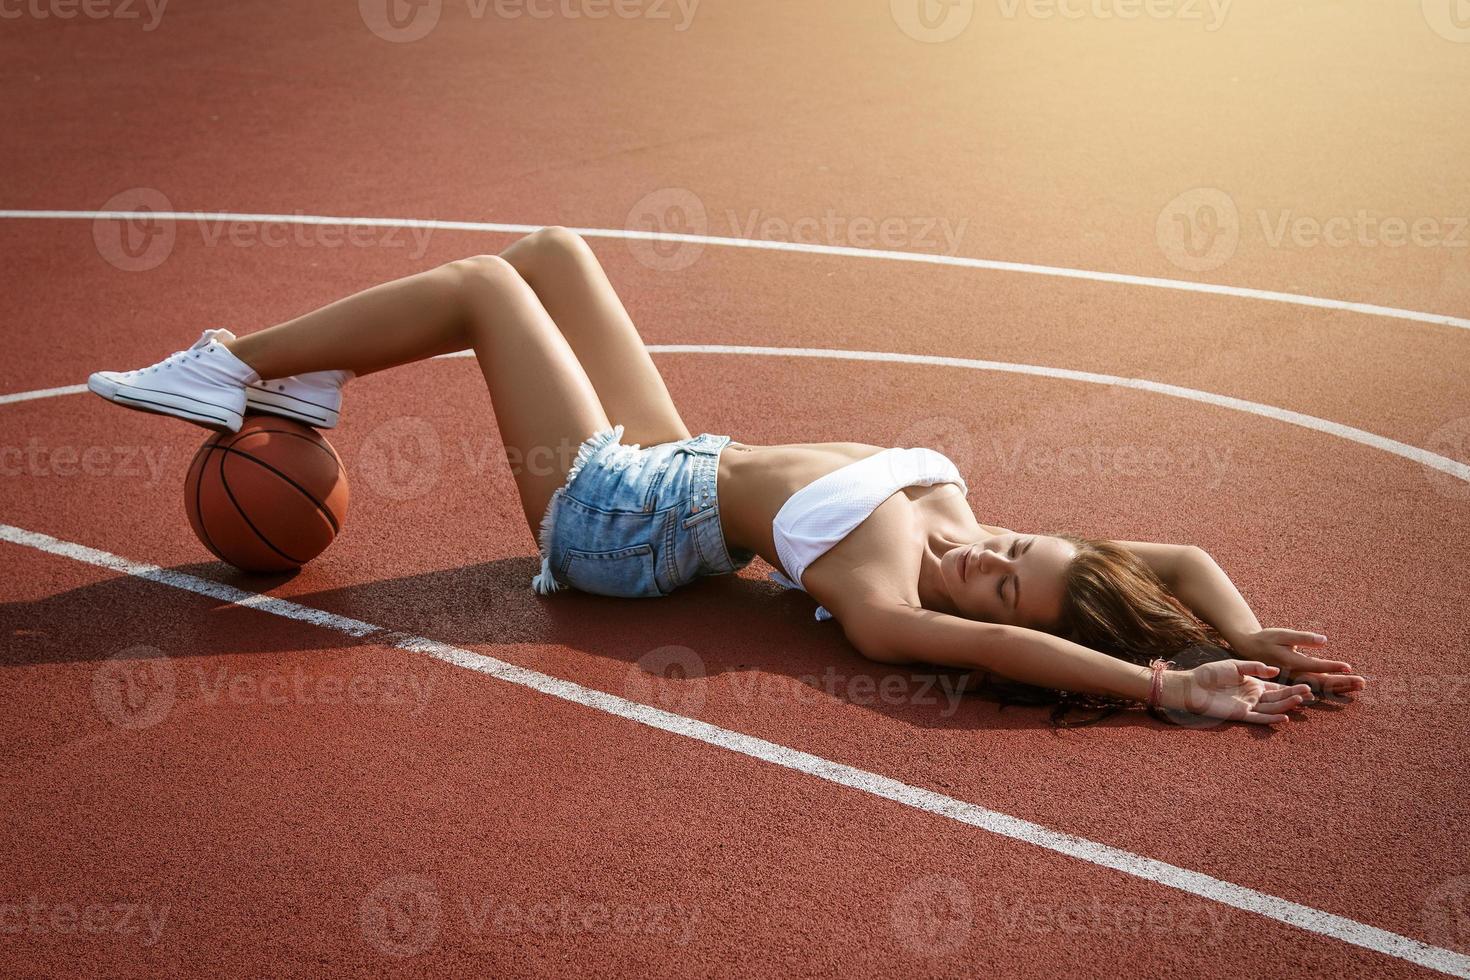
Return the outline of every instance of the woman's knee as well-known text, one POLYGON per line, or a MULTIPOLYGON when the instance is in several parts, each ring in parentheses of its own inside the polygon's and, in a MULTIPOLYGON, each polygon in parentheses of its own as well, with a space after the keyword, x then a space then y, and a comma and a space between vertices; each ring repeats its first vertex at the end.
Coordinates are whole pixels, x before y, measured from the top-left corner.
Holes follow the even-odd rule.
POLYGON ((515 267, 500 255, 482 254, 456 260, 441 267, 446 283, 458 296, 465 297, 481 296, 488 292, 504 294, 522 291, 529 291, 529 287, 515 267))
POLYGON ((488 254, 480 254, 452 261, 443 267, 449 277, 459 280, 460 284, 519 279, 519 274, 508 260, 498 255, 488 254))
POLYGON ((584 252, 589 248, 580 235, 562 226, 548 226, 540 229, 517 241, 502 254, 515 267, 525 273, 539 265, 584 252))

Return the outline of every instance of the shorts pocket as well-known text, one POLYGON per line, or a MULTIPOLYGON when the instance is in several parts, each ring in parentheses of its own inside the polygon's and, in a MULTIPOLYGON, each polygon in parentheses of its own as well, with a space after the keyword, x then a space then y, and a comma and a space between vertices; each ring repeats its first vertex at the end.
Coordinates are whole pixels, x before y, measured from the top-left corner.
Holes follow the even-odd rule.
POLYGON ((655 571, 655 556, 652 546, 647 543, 604 552, 566 549, 559 578, 580 591, 607 596, 629 598, 658 597, 665 594, 658 587, 655 571))

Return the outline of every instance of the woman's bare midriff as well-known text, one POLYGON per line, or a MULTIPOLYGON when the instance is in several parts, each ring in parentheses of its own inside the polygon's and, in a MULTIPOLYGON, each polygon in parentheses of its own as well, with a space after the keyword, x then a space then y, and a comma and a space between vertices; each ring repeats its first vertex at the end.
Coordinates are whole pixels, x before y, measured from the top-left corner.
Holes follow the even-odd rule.
MULTIPOLYGON (((777 569, 781 569, 774 542, 772 524, 779 510, 794 493, 812 482, 844 466, 882 451, 882 447, 859 443, 816 443, 760 446, 731 442, 720 455, 717 490, 722 529, 728 548, 753 551, 777 569)), ((946 498, 945 511, 954 510, 947 518, 969 524, 974 520, 962 495, 951 485, 946 488, 935 487, 911 488, 905 494, 911 498, 938 496, 946 498)))

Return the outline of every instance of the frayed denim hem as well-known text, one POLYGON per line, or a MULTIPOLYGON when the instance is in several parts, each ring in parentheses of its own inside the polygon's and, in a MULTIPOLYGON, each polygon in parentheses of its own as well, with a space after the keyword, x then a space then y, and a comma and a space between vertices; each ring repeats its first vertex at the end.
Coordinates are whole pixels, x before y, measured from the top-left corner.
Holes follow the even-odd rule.
POLYGON ((565 491, 575 479, 586 462, 608 444, 620 442, 625 427, 621 425, 616 425, 593 435, 583 442, 562 486, 553 495, 543 516, 537 537, 541 561, 540 572, 532 578, 531 586, 537 594, 546 595, 567 587, 555 579, 550 565, 550 549, 557 505, 565 491))

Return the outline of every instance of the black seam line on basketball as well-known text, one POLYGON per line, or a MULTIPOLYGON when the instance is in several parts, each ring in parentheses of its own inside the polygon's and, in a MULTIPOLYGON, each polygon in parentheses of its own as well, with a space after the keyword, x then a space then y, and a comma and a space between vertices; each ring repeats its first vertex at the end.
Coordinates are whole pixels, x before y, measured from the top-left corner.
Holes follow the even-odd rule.
POLYGON ((330 406, 320 404, 295 396, 287 394, 283 392, 271 391, 267 388, 263 388, 252 386, 247 387, 247 398, 252 394, 267 394, 275 398, 284 398, 303 403, 321 409, 325 412, 331 411, 330 406))
POLYGON ((288 561, 295 562, 298 566, 305 565, 304 561, 299 560, 281 550, 256 527, 239 503, 229 486, 224 470, 224 461, 230 450, 225 447, 215 447, 222 450, 219 468, 219 479, 224 490, 239 514, 255 535, 272 550, 288 561))
MULTIPOLYGON (((204 537, 204 543, 209 551, 221 560, 226 560, 223 555, 216 547, 208 531, 207 524, 202 511, 202 503, 201 498, 204 473, 209 461, 208 456, 211 451, 217 447, 216 438, 206 442, 195 455, 196 461, 201 454, 206 457, 201 464, 198 478, 194 481, 195 491, 194 511, 198 518, 198 528, 204 537)), ((193 469, 194 461, 191 461, 189 470, 193 469)))
POLYGON ((265 468, 293 487, 314 504, 317 508, 327 519, 332 526, 334 534, 340 533, 340 528, 335 517, 325 504, 285 473, 268 463, 243 450, 236 449, 230 446, 216 446, 225 453, 231 453, 251 461, 265 468))
POLYGON ((159 389, 149 389, 145 387, 123 384, 118 384, 118 394, 125 397, 131 397, 125 393, 123 389, 169 395, 172 397, 181 398, 224 411, 232 411, 230 407, 207 401, 183 394, 159 389))
MULTIPOLYGON (((301 439, 327 454, 336 464, 340 472, 346 473, 340 459, 333 451, 319 441, 301 433, 289 430, 258 427, 236 434, 241 437, 261 433, 267 433, 280 434, 291 437, 301 439)), ((244 450, 237 450, 244 453, 244 450)))
POLYGON ((175 414, 179 412, 188 412, 191 419, 205 419, 218 422, 223 425, 228 425, 230 420, 193 409, 170 405, 139 398, 120 392, 116 395, 121 401, 144 405, 152 405, 160 409, 159 414, 175 414))

